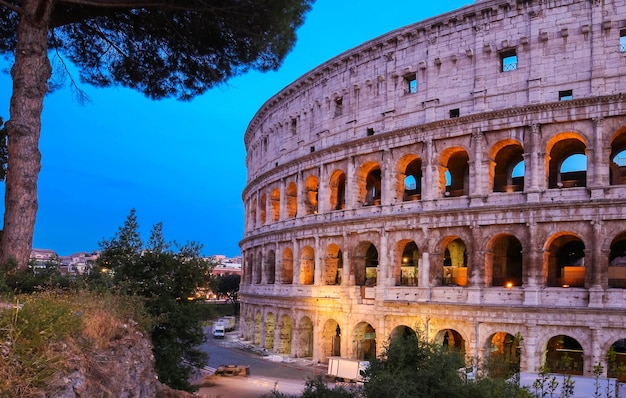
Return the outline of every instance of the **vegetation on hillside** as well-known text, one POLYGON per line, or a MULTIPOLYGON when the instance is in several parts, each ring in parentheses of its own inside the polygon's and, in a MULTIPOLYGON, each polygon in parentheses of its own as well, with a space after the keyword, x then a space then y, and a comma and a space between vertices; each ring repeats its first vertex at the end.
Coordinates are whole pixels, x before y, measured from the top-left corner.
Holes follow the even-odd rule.
MULTIPOLYGON (((191 391, 196 388, 189 383, 194 369, 206 365, 206 354, 198 348, 204 340, 203 324, 212 308, 192 299, 197 288, 209 285, 213 263, 201 258, 201 246, 192 242, 176 248, 163 237, 161 224, 155 225, 146 245, 140 236, 135 211, 133 210, 113 238, 101 242, 102 255, 87 275, 76 277, 60 274, 57 262, 52 261, 44 267, 21 268, 11 263, 0 268, 0 292, 25 305, 0 311, 3 321, 0 329, 7 332, 5 340, 16 342, 2 347, 8 355, 23 358, 25 354, 16 349, 36 345, 36 349, 28 348, 27 353, 37 355, 32 361, 21 361, 12 380, 24 379, 26 385, 40 385, 62 369, 55 366, 65 361, 55 356, 59 351, 55 344, 68 340, 77 340, 86 326, 85 322, 95 319, 91 310, 80 305, 93 306, 85 297, 94 297, 113 311, 113 315, 107 315, 119 320, 108 326, 104 322, 100 325, 105 333, 114 332, 116 323, 139 322, 151 338, 156 372, 161 382, 175 389, 191 391), (30 320, 38 310, 42 321, 50 325, 41 325, 30 320), (38 335, 27 328, 35 325, 42 330, 52 330, 38 335), (42 335, 50 338, 41 340, 42 335), (28 327, 22 332, 21 326, 28 327)), ((3 364, 12 363, 8 356, 3 364)), ((106 316, 95 307, 100 317, 106 316)), ((11 369, 4 369, 10 375, 11 369)))

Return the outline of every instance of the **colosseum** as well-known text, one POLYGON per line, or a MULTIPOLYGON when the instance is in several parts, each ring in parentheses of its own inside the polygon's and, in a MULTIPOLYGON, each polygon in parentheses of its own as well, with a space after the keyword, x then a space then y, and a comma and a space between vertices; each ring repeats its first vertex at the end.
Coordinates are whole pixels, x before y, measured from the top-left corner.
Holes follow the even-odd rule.
POLYGON ((603 364, 607 376, 621 376, 626 359, 626 24, 626 3, 622 0, 480 0, 468 6, 387 33, 323 63, 278 92, 259 109, 244 134, 248 175, 244 192, 245 230, 241 245, 244 261, 241 289, 241 336, 270 352, 324 362, 331 356, 368 359, 381 353, 388 339, 400 333, 421 333, 432 341, 496 369, 536 371, 545 363, 553 372, 591 376, 594 365, 603 364))

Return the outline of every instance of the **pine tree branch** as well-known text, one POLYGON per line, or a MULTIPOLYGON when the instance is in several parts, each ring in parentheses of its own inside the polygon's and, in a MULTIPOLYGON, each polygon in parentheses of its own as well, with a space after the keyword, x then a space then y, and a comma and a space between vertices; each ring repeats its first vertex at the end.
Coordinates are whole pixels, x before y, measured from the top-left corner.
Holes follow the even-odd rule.
POLYGON ((0 6, 3 6, 19 14, 20 14, 20 11, 19 7, 7 2, 3 0, 0 0, 0 6))

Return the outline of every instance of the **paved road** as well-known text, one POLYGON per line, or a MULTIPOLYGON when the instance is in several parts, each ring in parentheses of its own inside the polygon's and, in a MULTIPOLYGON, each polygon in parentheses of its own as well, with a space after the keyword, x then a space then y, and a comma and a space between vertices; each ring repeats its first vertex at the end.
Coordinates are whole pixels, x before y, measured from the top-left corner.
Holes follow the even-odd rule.
POLYGON ((236 332, 229 332, 224 340, 214 339, 209 335, 207 342, 202 345, 201 349, 209 354, 208 367, 214 369, 221 365, 246 365, 250 367, 250 377, 235 377, 213 376, 216 386, 201 388, 198 394, 203 397, 210 398, 258 398, 268 393, 275 387, 279 391, 286 394, 298 395, 302 390, 306 379, 326 374, 326 367, 317 365, 305 360, 295 360, 274 355, 268 356, 261 356, 258 351, 243 348, 244 344, 238 340, 236 332))

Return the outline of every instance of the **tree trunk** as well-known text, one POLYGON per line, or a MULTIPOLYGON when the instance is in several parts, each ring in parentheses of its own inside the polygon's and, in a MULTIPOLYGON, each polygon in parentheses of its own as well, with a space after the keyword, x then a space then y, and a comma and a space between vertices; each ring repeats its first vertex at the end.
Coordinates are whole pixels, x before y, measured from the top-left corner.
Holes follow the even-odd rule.
POLYGON ((15 55, 15 63, 12 68, 13 90, 10 106, 10 118, 6 125, 8 136, 8 163, 6 181, 4 225, 0 242, 0 263, 5 263, 13 257, 19 267, 27 266, 30 256, 37 209, 37 190, 38 174, 41 167, 41 157, 38 146, 41 127, 41 117, 44 97, 48 89, 47 83, 52 71, 47 52, 48 48, 47 44, 48 26, 53 0, 23 0, 20 7, 20 18, 15 55))

